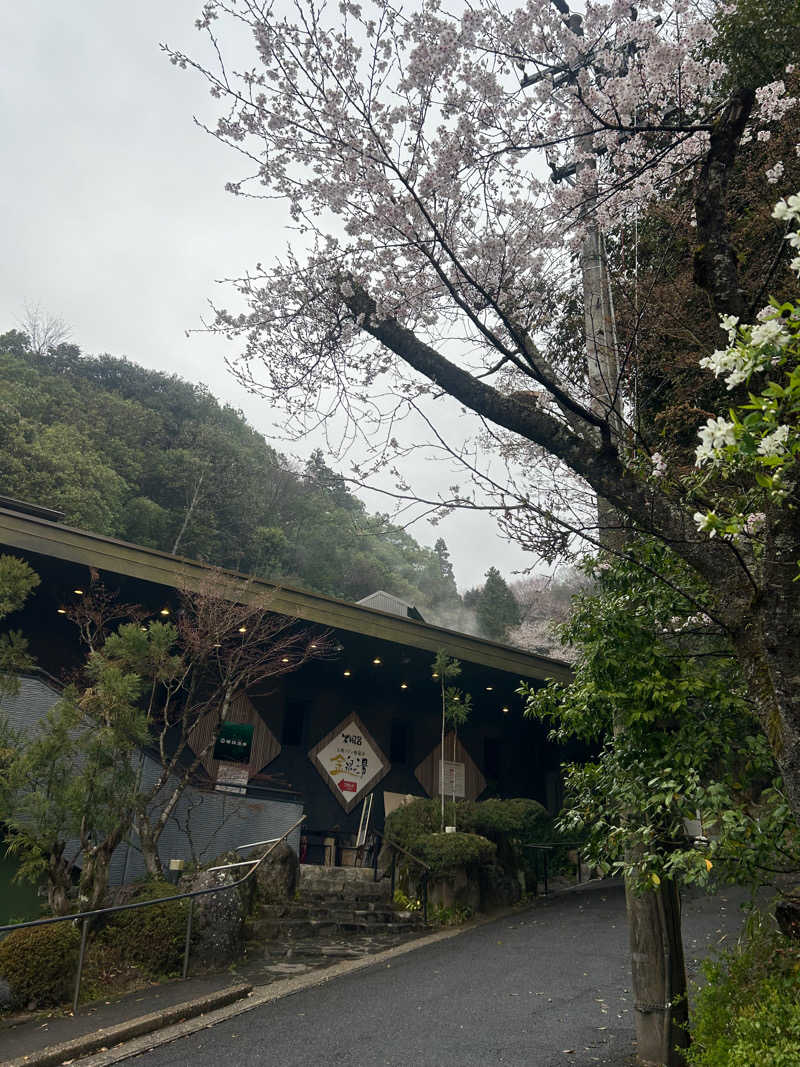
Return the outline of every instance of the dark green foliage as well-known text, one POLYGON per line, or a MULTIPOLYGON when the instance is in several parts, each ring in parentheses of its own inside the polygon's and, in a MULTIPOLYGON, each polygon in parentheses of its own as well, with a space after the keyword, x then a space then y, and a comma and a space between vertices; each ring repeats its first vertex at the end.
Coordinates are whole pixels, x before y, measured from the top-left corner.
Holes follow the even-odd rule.
POLYGON ((793 1067, 800 1063, 800 943, 789 940, 775 930, 770 921, 757 918, 750 921, 747 937, 739 946, 704 966, 707 983, 697 996, 692 1033, 693 1043, 686 1059, 694 1067, 793 1067))
POLYGON ((475 834, 462 832, 450 833, 437 833, 421 835, 416 842, 416 855, 430 866, 432 875, 444 874, 460 868, 475 868, 492 863, 496 855, 496 846, 484 837, 475 834))
MULTIPOLYGON (((183 952, 189 902, 183 900, 119 913, 111 919, 100 935, 104 943, 116 949, 126 962, 136 964, 155 977, 172 973, 180 968, 183 952)), ((137 887, 131 902, 174 896, 178 890, 167 881, 150 880, 137 887)))
MULTIPOLYGON (((497 844, 506 838, 521 842, 542 841, 542 835, 549 840, 549 820, 546 812, 539 801, 521 797, 508 800, 458 800, 457 807, 459 828, 468 834, 479 834, 497 844)), ((435 798, 415 800, 390 814, 386 821, 386 836, 417 856, 420 840, 437 831, 439 826, 439 800, 435 798)), ((447 810, 452 812, 452 802, 448 801, 447 810)))
POLYGON ((475 610, 480 630, 483 635, 492 640, 502 641, 506 639, 509 630, 519 625, 521 621, 519 606, 512 592, 497 568, 491 567, 486 573, 486 582, 482 588, 469 591, 464 598, 464 603, 475 610))
POLYGON ((0 976, 8 982, 15 1007, 26 1007, 32 1003, 39 1007, 57 1006, 68 998, 73 987, 79 951, 80 934, 70 921, 56 924, 14 931, 0 941, 0 976))
POLYGON ((727 69, 726 88, 744 85, 756 88, 784 78, 786 65, 797 62, 800 52, 800 5, 794 0, 739 0, 733 5, 720 5, 720 12, 714 20, 716 33, 709 51, 713 58, 722 61, 727 69))
POLYGON ((460 605, 446 545, 440 538, 434 550, 424 548, 385 515, 370 515, 317 450, 302 469, 272 448, 232 407, 220 405, 204 388, 107 356, 85 358, 74 345, 60 345, 48 354, 33 356, 23 334, 13 331, 0 337, 0 449, 4 455, 3 493, 63 510, 68 524, 355 601, 381 587, 427 610, 453 614, 460 605))
POLYGON ((565 806, 558 820, 566 836, 584 838, 586 860, 606 872, 624 873, 641 885, 658 886, 664 877, 708 885, 723 877, 758 884, 773 871, 796 868, 800 842, 765 739, 745 695, 741 675, 724 634, 706 611, 708 592, 662 544, 629 538, 630 561, 612 558, 589 562, 594 587, 574 598, 571 619, 561 629, 562 640, 580 650, 571 684, 551 683, 539 692, 522 687, 528 698, 528 713, 552 725, 551 739, 563 744, 574 737, 597 748, 594 758, 567 767, 565 806), (685 830, 686 822, 699 821, 696 842, 685 830))
MULTIPOLYGON (((39 584, 39 578, 25 561, 7 555, 0 555, 0 622, 8 615, 20 609, 29 595, 39 584)), ((18 631, 0 632, 0 697, 5 693, 12 694, 16 692, 18 687, 17 673, 28 669, 34 664, 28 653, 27 639, 18 631)))

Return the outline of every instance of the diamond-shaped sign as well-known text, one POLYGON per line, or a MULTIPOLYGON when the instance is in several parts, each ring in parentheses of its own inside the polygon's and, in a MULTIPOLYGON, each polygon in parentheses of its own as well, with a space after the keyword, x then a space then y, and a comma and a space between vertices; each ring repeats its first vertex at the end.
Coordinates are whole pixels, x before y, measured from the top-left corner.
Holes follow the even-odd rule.
POLYGON ((355 713, 351 713, 348 717, 309 752, 309 756, 320 774, 347 813, 389 772, 390 763, 355 713))

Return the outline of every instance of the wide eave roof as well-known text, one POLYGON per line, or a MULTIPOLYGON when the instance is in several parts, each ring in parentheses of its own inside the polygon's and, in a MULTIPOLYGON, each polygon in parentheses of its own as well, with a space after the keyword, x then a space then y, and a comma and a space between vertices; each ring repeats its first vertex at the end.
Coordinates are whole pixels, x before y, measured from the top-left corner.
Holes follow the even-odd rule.
POLYGON ((497 643, 367 607, 249 577, 240 573, 210 567, 206 564, 78 529, 0 506, 0 543, 12 549, 34 553, 177 589, 205 590, 213 573, 215 592, 232 600, 247 601, 263 600, 269 610, 322 625, 433 652, 444 649, 450 656, 529 679, 568 681, 572 675, 569 666, 562 661, 525 652, 497 643))

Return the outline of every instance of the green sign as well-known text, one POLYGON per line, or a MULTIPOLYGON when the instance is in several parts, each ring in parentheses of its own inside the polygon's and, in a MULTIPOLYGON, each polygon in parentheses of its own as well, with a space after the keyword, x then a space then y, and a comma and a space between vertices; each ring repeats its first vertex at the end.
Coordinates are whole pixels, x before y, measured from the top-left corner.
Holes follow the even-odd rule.
POLYGON ((214 759, 230 762, 249 763, 254 729, 251 724, 246 724, 223 722, 220 726, 218 735, 213 754, 214 759))

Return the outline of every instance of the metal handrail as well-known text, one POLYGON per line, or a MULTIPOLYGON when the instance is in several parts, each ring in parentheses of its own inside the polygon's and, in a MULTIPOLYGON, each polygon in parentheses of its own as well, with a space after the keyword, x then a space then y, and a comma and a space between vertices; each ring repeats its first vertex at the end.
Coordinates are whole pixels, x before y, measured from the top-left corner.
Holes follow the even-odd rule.
POLYGON ((427 870, 431 870, 430 866, 401 846, 393 840, 387 837, 380 831, 374 828, 371 832, 376 834, 388 845, 407 856, 412 860, 427 870))
MULTIPOLYGON (((430 866, 378 830, 373 828, 372 832, 393 849, 392 858, 390 891, 394 899, 396 876, 397 851, 403 854, 423 868, 422 883, 423 922, 428 923, 428 882, 430 866)), ((378 852, 375 848, 374 861, 374 880, 377 881, 378 863, 378 852)))
POLYGON ((280 837, 272 841, 269 849, 258 859, 211 869, 219 871, 234 866, 251 865, 251 869, 241 878, 227 885, 196 890, 151 900, 111 906, 63 916, 57 916, 14 924, 0 925, 0 934, 22 929, 55 924, 61 922, 75 922, 82 920, 81 941, 73 1002, 73 1016, 77 1010, 89 920, 96 917, 186 899, 190 900, 185 939, 182 978, 187 978, 191 935, 193 904, 194 898, 211 894, 228 892, 239 887, 252 877, 256 871, 275 848, 281 842, 306 820, 305 814, 280 837))
MULTIPOLYGON (((577 849, 577 879, 576 884, 580 885, 582 880, 581 848, 585 846, 585 842, 572 842, 558 841, 559 842, 526 843, 520 847, 537 849, 543 852, 543 867, 544 895, 549 895, 547 852, 561 847, 577 849)), ((538 892, 538 859, 534 865, 535 888, 534 892, 538 892)))

